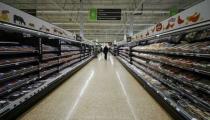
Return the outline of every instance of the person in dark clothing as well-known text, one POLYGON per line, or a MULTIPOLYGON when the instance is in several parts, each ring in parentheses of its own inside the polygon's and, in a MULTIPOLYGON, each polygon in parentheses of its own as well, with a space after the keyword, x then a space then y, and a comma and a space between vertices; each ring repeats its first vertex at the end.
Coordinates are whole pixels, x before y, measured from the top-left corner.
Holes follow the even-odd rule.
POLYGON ((105 60, 107 60, 108 47, 106 45, 103 50, 105 60))

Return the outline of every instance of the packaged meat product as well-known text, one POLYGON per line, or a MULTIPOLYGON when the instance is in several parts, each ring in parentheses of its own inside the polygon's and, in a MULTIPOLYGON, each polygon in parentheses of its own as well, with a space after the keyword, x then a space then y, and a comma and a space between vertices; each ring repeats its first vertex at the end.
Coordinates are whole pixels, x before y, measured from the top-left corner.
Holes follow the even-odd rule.
POLYGON ((10 52, 8 51, 16 51, 20 52, 23 51, 21 52, 28 51, 34 51, 35 49, 35 48, 31 46, 27 46, 26 45, 22 46, 0 46, 0 51, 8 52, 6 51, 10 52))
POLYGON ((208 71, 210 71, 210 62, 208 61, 195 61, 194 63, 193 61, 193 66, 196 68, 208 71))
POLYGON ((43 54, 42 57, 43 60, 46 60, 51 59, 59 56, 56 54, 43 54))
POLYGON ((55 47, 43 44, 42 43, 43 51, 57 51, 59 50, 55 47))
POLYGON ((171 43, 179 43, 181 40, 183 36, 184 35, 175 35, 170 37, 172 38, 168 41, 171 43))
POLYGON ((0 108, 4 107, 7 103, 8 104, 9 103, 5 100, 0 100, 0 108))
POLYGON ((162 63, 151 61, 149 61, 149 64, 155 67, 161 68, 159 67, 163 64, 162 63))
POLYGON ((140 63, 145 64, 147 63, 147 61, 133 57, 132 58, 132 59, 140 63))
POLYGON ((25 94, 21 92, 15 92, 11 94, 6 97, 6 98, 10 100, 14 100, 21 97, 21 96, 25 94))
POLYGON ((191 32, 186 34, 184 38, 184 40, 188 42, 193 42, 197 40, 195 38, 197 33, 195 30, 195 32, 191 32))
POLYGON ((190 59, 185 59, 181 58, 179 59, 173 59, 173 61, 172 62, 176 64, 181 66, 190 68, 193 67, 193 61, 190 59))
POLYGON ((199 81, 195 81, 194 83, 199 84, 199 85, 204 87, 210 89, 210 80, 205 78, 201 78, 199 81))
POLYGON ((199 34, 196 35, 196 39, 198 40, 202 40, 209 37, 210 35, 210 29, 205 30, 201 31, 200 30, 199 34))
POLYGON ((8 59, 1 59, 0 61, 0 65, 6 64, 10 64, 20 62, 22 62, 27 61, 25 62, 30 61, 34 61, 37 59, 34 57, 24 57, 22 58, 8 59))
POLYGON ((186 110, 192 114, 198 119, 203 120, 209 120, 210 118, 210 113, 208 112, 203 111, 196 107, 192 104, 187 104, 186 110))
POLYGON ((163 94, 169 97, 173 94, 175 94, 177 93, 173 90, 166 90, 162 92, 165 93, 163 94))
POLYGON ((61 46, 61 50, 70 50, 75 51, 76 50, 80 50, 80 48, 79 47, 71 46, 61 46))
POLYGON ((168 72, 168 73, 176 75, 176 74, 180 73, 181 70, 178 68, 177 68, 171 66, 162 64, 164 65, 161 66, 161 70, 162 68, 163 70, 168 72))
POLYGON ((202 78, 199 76, 199 75, 191 73, 192 72, 188 72, 184 71, 186 72, 183 71, 178 74, 178 75, 181 79, 186 80, 192 82, 192 81, 196 81, 202 78))

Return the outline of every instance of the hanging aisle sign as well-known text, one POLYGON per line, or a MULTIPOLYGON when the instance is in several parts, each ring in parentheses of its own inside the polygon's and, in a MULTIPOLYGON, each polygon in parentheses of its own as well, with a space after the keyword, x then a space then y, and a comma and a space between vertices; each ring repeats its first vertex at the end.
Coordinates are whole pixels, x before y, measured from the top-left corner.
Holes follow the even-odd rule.
POLYGON ((178 12, 177 6, 176 8, 175 6, 171 8, 170 11, 170 16, 173 16, 177 14, 178 12))
POLYGON ((206 0, 190 8, 185 10, 180 13, 176 14, 176 15, 169 18, 157 24, 146 29, 141 32, 138 33, 133 36, 132 35, 132 40, 143 40, 143 39, 157 35, 173 32, 185 29, 190 27, 197 26, 210 23, 210 15, 209 13, 210 9, 209 4, 210 6, 210 0, 206 0))
POLYGON ((35 17, 22 11, 12 7, 0 2, 0 22, 5 22, 16 25, 21 26, 32 29, 48 33, 53 34, 59 36, 66 37, 72 39, 76 38, 73 36, 75 35, 70 32, 56 26, 49 23, 45 21, 35 17))
POLYGON ((92 8, 91 10, 90 8, 89 19, 94 21, 99 20, 121 20, 121 9, 98 9, 92 8))
POLYGON ((97 20, 121 20, 121 9, 97 9, 97 20))
POLYGON ((93 8, 91 10, 90 8, 89 18, 90 20, 95 21, 97 20, 97 9, 93 8))

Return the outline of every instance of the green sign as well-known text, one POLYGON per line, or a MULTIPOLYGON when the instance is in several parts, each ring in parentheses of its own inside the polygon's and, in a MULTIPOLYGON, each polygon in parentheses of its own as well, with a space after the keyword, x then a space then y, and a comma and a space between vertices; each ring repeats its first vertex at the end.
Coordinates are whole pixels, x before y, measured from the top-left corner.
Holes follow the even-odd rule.
POLYGON ((170 16, 173 16, 177 14, 178 12, 178 11, 177 7, 172 7, 170 10, 170 16))
POLYGON ((95 21, 97 20, 97 9, 93 8, 91 10, 90 8, 89 19, 95 21))

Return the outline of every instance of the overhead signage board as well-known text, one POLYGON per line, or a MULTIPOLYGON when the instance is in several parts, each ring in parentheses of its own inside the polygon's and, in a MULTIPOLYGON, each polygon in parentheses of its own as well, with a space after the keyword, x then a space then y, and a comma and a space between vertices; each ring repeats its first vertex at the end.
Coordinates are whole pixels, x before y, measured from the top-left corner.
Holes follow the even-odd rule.
POLYGON ((97 9, 97 20, 121 20, 121 9, 97 9))
POLYGON ((176 8, 175 6, 171 8, 170 11, 170 16, 173 16, 177 14, 178 12, 177 6, 176 8))
POLYGON ((89 19, 92 21, 96 21, 97 19, 97 9, 93 8, 91 9, 90 10, 89 15, 89 19))
POLYGON ((121 9, 97 9, 93 8, 91 9, 90 10, 89 14, 89 18, 91 21, 102 20, 121 20, 121 9))

